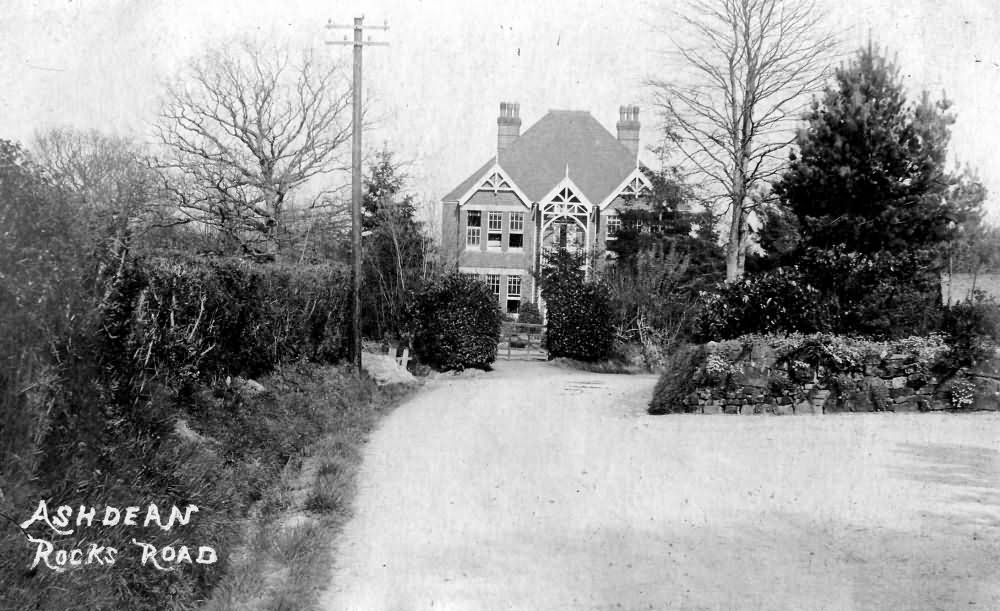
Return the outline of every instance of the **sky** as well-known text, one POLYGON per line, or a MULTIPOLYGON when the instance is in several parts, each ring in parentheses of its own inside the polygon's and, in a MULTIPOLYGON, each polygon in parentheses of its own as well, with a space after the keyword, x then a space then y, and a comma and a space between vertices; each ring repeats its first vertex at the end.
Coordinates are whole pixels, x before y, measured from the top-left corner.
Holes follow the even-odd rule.
MULTIPOLYGON (((504 2, 407 0, 257 2, 249 0, 0 0, 0 138, 28 142, 34 132, 59 125, 92 128, 147 140, 162 86, 188 59, 241 34, 264 35, 297 45, 311 45, 336 59, 349 60, 350 47, 323 44, 347 32, 326 30, 326 22, 349 23, 362 14, 368 24, 388 23, 390 30, 371 35, 390 44, 365 49, 365 91, 377 126, 365 136, 366 149, 389 148, 407 163, 411 189, 426 201, 437 201, 496 152, 496 118, 500 101, 520 102, 523 132, 550 109, 587 109, 614 134, 620 104, 640 105, 641 147, 657 144, 657 122, 646 80, 666 77, 676 68, 663 30, 671 30, 670 1, 514 0, 504 2)), ((947 92, 957 117, 952 140, 952 161, 975 167, 991 193, 987 206, 991 221, 1000 222, 1000 8, 998 0, 819 0, 827 6, 827 26, 837 34, 846 53, 863 44, 869 38, 895 55, 910 94, 947 92)))

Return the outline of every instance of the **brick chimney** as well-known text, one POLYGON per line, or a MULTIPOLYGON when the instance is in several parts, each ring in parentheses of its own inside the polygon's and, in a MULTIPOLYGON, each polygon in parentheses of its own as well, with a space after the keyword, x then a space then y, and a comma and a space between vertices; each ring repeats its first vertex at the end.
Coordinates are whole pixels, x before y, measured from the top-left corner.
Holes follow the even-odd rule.
POLYGON ((519 103, 512 103, 504 102, 500 104, 500 113, 497 120, 498 128, 498 134, 497 147, 498 153, 508 148, 519 136, 521 121, 519 117, 519 103))
POLYGON ((617 126, 617 138, 637 159, 639 144, 639 136, 640 124, 638 119, 639 107, 634 105, 630 106, 620 106, 620 116, 617 126))

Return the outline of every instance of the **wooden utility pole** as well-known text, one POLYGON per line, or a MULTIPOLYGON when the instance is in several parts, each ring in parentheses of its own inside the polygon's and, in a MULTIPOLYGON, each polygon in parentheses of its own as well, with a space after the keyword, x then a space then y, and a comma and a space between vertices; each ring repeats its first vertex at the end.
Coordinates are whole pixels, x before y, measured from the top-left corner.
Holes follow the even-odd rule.
MULTIPOLYGON (((355 17, 353 25, 338 25, 328 22, 327 29, 353 29, 354 33, 353 40, 327 41, 327 44, 342 45, 353 45, 353 114, 352 125, 353 133, 352 156, 352 294, 352 319, 351 358, 359 374, 361 369, 360 289, 361 285, 361 211, 362 189, 362 48, 366 45, 387 46, 388 42, 363 41, 363 17, 355 17)), ((388 30, 388 24, 381 26, 367 26, 367 29, 388 30)))

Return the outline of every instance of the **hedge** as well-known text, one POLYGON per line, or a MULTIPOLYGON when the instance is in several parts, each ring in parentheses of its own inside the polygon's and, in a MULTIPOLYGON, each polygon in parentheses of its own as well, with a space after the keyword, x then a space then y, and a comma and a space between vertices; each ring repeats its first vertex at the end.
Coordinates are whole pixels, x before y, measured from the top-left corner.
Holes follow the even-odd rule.
POLYGON ((468 275, 453 273, 426 285, 416 297, 412 313, 414 351, 422 361, 440 370, 460 370, 466 368, 488 368, 495 360, 501 331, 502 317, 496 296, 486 284, 468 275))
POLYGON ((349 307, 347 274, 333 265, 284 266, 280 265, 257 265, 230 259, 154 258, 134 262, 122 271, 102 309, 104 368, 122 389, 140 387, 146 379, 157 378, 168 384, 204 381, 231 376, 259 376, 280 363, 300 360, 333 363, 346 355, 349 307))
POLYGON ((605 285, 592 282, 577 283, 561 283, 545 292, 547 311, 546 345, 550 358, 567 357, 584 361, 597 361, 605 359, 611 355, 615 338, 614 317, 609 290, 605 285))

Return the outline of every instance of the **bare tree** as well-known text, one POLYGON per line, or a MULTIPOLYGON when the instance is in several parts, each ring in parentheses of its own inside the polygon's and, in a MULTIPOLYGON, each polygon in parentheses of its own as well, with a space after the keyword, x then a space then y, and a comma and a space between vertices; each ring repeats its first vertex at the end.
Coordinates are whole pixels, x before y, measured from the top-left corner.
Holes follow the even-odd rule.
POLYGON ((820 88, 825 79, 835 39, 820 29, 821 13, 814 0, 687 0, 675 15, 681 27, 671 32, 674 51, 681 62, 677 73, 669 79, 650 81, 666 122, 666 136, 680 152, 689 171, 698 178, 714 208, 721 202, 729 225, 727 245, 727 281, 735 281, 743 272, 741 252, 747 247, 748 216, 763 198, 750 196, 779 174, 787 161, 787 148, 794 139, 794 128, 810 93, 820 88))
POLYGON ((168 85, 156 129, 165 151, 161 164, 168 172, 167 184, 180 210, 192 220, 211 225, 248 253, 273 252, 277 247, 279 228, 291 191, 318 175, 344 168, 342 146, 351 138, 350 86, 339 66, 320 61, 310 49, 297 54, 287 49, 246 40, 239 43, 216 49, 193 61, 168 85))
POLYGON ((132 139, 105 134, 95 130, 78 130, 70 128, 58 128, 36 134, 32 147, 33 156, 44 170, 64 202, 73 207, 79 223, 85 226, 85 232, 100 259, 107 256, 117 260, 129 246, 135 236, 159 221, 161 194, 158 174, 152 169, 143 147, 132 139))

